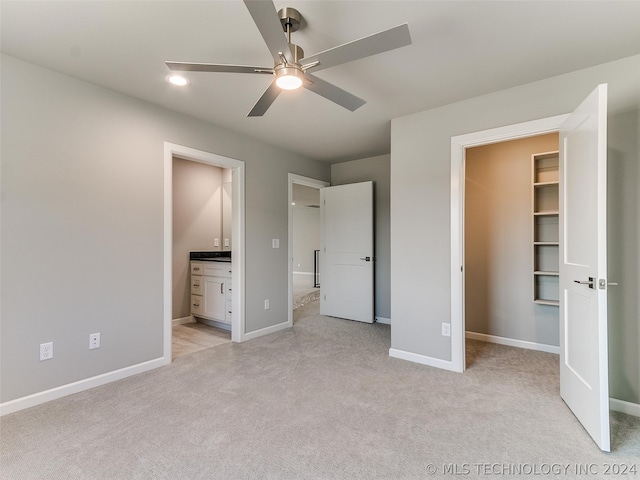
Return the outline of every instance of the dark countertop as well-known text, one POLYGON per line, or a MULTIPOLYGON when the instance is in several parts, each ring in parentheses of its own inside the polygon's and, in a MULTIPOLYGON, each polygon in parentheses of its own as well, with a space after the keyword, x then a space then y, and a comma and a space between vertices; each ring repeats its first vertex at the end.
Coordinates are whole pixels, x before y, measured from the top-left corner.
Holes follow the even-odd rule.
POLYGON ((190 260, 206 261, 219 262, 224 262, 231 263, 231 251, 211 251, 209 252, 190 252, 190 260))

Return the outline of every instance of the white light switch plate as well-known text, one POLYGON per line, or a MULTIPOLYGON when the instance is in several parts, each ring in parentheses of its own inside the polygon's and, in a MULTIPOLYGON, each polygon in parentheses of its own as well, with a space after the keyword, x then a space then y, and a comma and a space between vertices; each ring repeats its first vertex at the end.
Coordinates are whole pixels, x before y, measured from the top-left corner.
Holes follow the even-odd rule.
POLYGON ((279 239, 272 239, 272 248, 276 249, 279 248, 279 239))

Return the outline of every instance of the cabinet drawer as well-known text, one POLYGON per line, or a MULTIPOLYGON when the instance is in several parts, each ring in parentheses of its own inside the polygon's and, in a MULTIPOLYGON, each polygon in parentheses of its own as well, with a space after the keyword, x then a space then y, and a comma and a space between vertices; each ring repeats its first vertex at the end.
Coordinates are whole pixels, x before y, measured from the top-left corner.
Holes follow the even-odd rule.
POLYGON ((203 300, 202 296, 196 295, 191 295, 191 314, 194 315, 201 315, 203 311, 203 300))
POLYGON ((228 273, 228 267, 223 263, 209 262, 203 263, 203 275, 208 276, 213 276, 226 277, 228 273))
POLYGON ((202 262, 193 262, 192 260, 191 265, 191 275, 202 275, 204 270, 204 267, 202 262))
POLYGON ((202 285, 203 281, 201 276, 192 275, 191 279, 191 294, 201 295, 203 290, 202 285))

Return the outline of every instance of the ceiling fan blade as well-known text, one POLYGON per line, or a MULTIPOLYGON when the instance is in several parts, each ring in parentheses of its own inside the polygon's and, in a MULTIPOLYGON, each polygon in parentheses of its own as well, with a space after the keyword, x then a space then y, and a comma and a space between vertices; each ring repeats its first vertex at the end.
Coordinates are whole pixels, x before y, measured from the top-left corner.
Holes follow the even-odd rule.
POLYGON ((267 67, 244 66, 236 65, 201 63, 179 62, 166 61, 165 63, 171 71, 177 71, 213 72, 244 73, 262 73, 273 74, 273 68, 267 67))
POLYGON ((252 109, 247 116, 249 117, 262 116, 268 109, 278 96, 280 94, 281 90, 274 81, 271 84, 256 103, 252 109))
POLYGON ((400 25, 327 50, 311 56, 307 57, 300 61, 303 65, 312 63, 318 61, 319 65, 311 67, 314 72, 327 68, 356 60, 402 47, 412 43, 407 23, 400 25))
POLYGON ((311 78, 312 83, 304 82, 303 87, 353 112, 367 102, 333 85, 317 77, 307 74, 306 76, 311 78))
POLYGON ((252 17, 276 63, 282 63, 278 53, 281 51, 289 63, 294 63, 293 56, 284 32, 274 4, 271 0, 244 0, 244 3, 252 17))

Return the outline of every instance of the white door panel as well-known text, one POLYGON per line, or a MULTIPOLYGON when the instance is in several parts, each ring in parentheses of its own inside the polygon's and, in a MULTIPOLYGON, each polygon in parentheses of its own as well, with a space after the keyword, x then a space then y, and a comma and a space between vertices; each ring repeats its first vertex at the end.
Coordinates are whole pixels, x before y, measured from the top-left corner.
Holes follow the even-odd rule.
POLYGON ((322 242, 320 254, 321 290, 320 314, 371 323, 374 321, 373 278, 373 182, 358 183, 325 188, 320 191, 321 199, 321 213, 322 242))
POLYGON ((607 312, 606 203, 606 141, 607 85, 600 85, 576 110, 567 120, 560 131, 560 230, 561 261, 560 266, 560 343, 561 347, 560 368, 561 396, 602 450, 610 451, 607 327, 607 312), (604 281, 604 288, 600 288, 599 281, 604 281))

